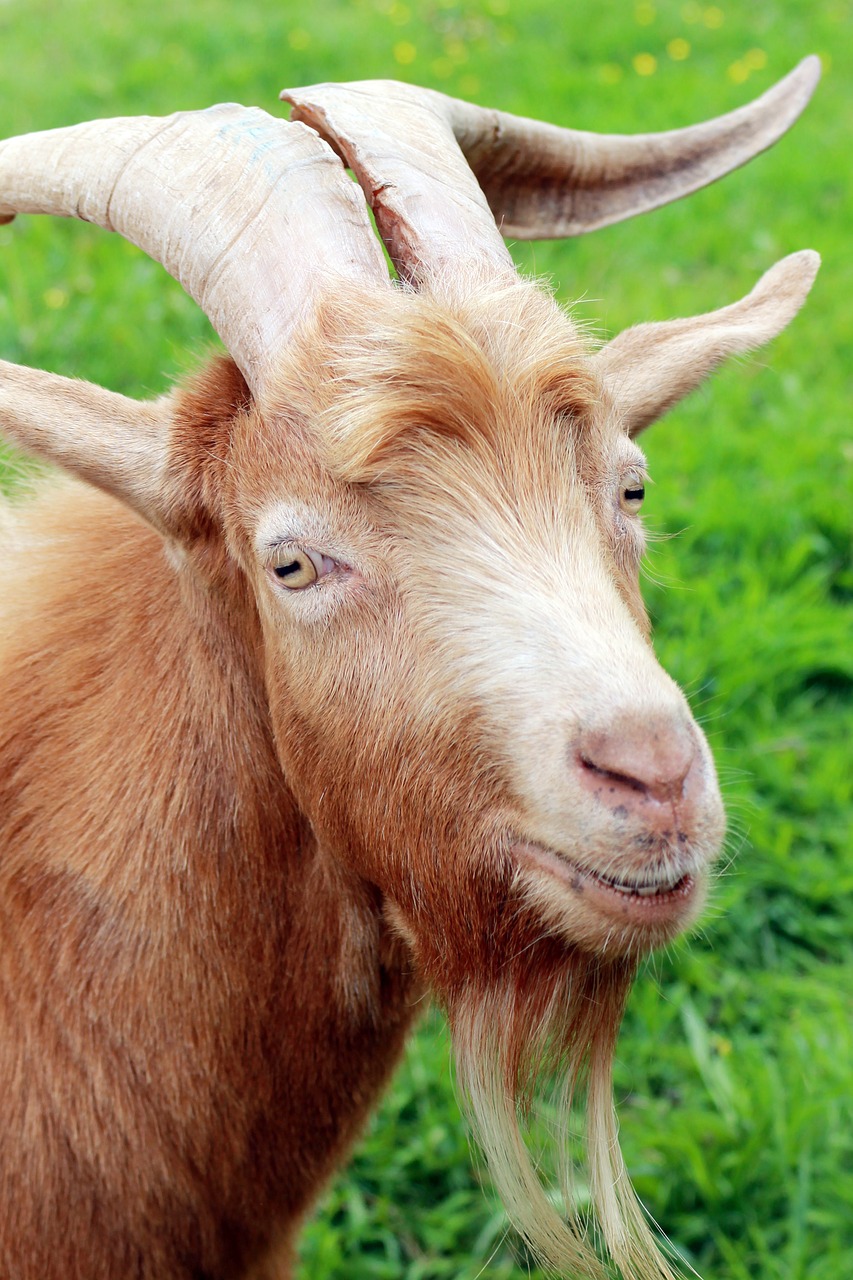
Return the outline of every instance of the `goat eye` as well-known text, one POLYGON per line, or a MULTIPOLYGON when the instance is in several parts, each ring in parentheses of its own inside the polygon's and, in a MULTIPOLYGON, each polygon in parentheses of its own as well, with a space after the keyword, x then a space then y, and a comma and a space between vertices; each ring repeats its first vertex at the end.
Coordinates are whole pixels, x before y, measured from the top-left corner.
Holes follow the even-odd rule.
POLYGON ((330 571, 332 563, 329 559, 314 551, 307 551, 291 548, 283 548, 275 556, 270 565, 272 573, 283 586, 290 590, 297 590, 312 586, 320 578, 330 571))
POLYGON ((633 514, 640 510, 645 496, 645 487, 643 479, 638 476, 633 476, 621 487, 620 498, 620 506, 627 512, 633 514))

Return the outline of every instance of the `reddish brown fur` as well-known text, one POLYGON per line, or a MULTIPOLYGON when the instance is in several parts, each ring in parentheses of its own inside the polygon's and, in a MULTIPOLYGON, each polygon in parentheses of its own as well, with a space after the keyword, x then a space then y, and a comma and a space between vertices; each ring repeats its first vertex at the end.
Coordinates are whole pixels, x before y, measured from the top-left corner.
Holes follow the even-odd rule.
MULTIPOLYGON (((284 781, 273 744, 264 693, 257 615, 241 575, 203 532, 193 550, 210 568, 198 579, 175 579, 159 539, 115 502, 72 484, 48 491, 27 514, 45 548, 35 593, 13 605, 18 634, 5 644, 0 672, 0 849, 0 979, 0 1129, 3 1133, 0 1226, 4 1275, 19 1277, 231 1276, 260 1261, 278 1235, 289 1236, 324 1180, 346 1152, 400 1052, 418 989, 378 910, 377 895, 321 852, 284 781), (59 787, 72 771, 74 788, 59 787)), ((240 391, 230 366, 217 366, 185 402, 187 432, 205 417, 212 428, 202 448, 222 443, 240 391)))
POLYGON ((344 1157, 396 1060, 426 981, 448 1006, 465 1082, 477 1094, 476 1064, 494 1060, 505 1092, 526 1092, 538 1057, 551 1051, 576 1077, 589 1062, 601 1094, 636 948, 630 940, 601 957, 549 930, 526 889, 510 844, 518 806, 487 706, 444 689, 429 630, 455 606, 417 585, 422 548, 447 528, 463 543, 480 510, 495 510, 497 536, 518 540, 548 579, 548 546, 564 535, 568 501, 608 609, 625 610, 628 631, 645 623, 636 583, 637 547, 628 555, 613 532, 611 456, 624 438, 572 328, 542 293, 521 284, 451 305, 404 294, 343 296, 281 370, 274 406, 261 418, 231 362, 219 360, 171 405, 164 541, 114 501, 74 484, 49 488, 27 511, 0 650, 0 914, 0 1055, 2 1147, 0 1234, 15 1279, 285 1275, 294 1230, 324 1181, 344 1157), (283 624, 252 541, 264 512, 281 496, 303 496, 349 531, 369 566, 323 623, 283 624))

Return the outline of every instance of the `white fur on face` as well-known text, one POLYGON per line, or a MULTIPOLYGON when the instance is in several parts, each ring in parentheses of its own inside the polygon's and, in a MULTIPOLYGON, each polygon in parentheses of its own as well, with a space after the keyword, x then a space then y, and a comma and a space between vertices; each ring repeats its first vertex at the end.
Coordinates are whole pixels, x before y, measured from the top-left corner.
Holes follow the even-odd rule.
MULTIPOLYGON (((654 873, 699 872, 714 854, 722 832, 721 807, 708 748, 677 687, 658 666, 637 623, 640 610, 635 572, 642 541, 631 513, 619 501, 620 476, 644 462, 627 438, 692 387, 726 351, 754 344, 778 329, 781 280, 785 315, 802 300, 817 264, 801 255, 764 282, 739 310, 738 337, 699 343, 733 312, 624 334, 592 358, 576 327, 539 290, 520 280, 498 286, 476 279, 436 275, 424 294, 395 293, 376 307, 367 297, 330 301, 306 364, 282 374, 277 395, 310 425, 328 476, 385 491, 384 544, 365 557, 364 596, 371 596, 371 568, 398 593, 396 662, 388 662, 389 644, 373 652, 378 669, 406 675, 407 716, 423 724, 472 717, 483 727, 483 752, 507 782, 514 804, 512 836, 539 845, 594 873, 646 888, 642 841, 654 833, 636 804, 607 804, 578 767, 589 740, 609 743, 606 766, 589 772, 609 776, 611 792, 642 779, 629 760, 642 755, 643 725, 650 741, 675 743, 671 756, 690 750, 692 793, 674 816, 683 849, 658 847, 654 873), (611 747, 622 736, 633 743, 624 769, 611 747), (701 360, 705 345, 717 354, 701 360)), ((332 580, 272 611, 268 589, 262 607, 270 621, 330 622, 354 595, 354 579, 332 580)), ((383 705, 379 682, 365 667, 381 627, 368 629, 356 672, 340 630, 338 653, 377 707, 383 705)))
MULTIPOLYGON (((451 504, 423 501, 404 539, 410 615, 424 661, 425 683, 433 683, 431 702, 473 707, 486 735, 485 754, 495 759, 514 796, 513 835, 604 876, 644 884, 650 876, 692 875, 701 879, 722 838, 722 806, 707 745, 676 683, 663 671, 618 588, 601 523, 586 485, 570 475, 559 491, 542 489, 536 501, 504 494, 501 501, 484 485, 474 484, 451 504), (642 737, 644 725, 655 742, 668 738, 696 757, 690 803, 678 817, 680 843, 654 840, 640 817, 615 803, 604 806, 584 784, 576 762, 580 744, 594 738, 642 737)), ((599 947, 619 925, 590 922, 590 909, 538 867, 524 865, 521 871, 528 893, 551 924, 576 940, 599 947)), ((683 923, 698 910, 702 893, 698 890, 683 923)))
POLYGON ((431 457, 403 483, 380 484, 373 501, 348 494, 320 511, 307 503, 280 500, 265 506, 252 541, 261 565, 272 547, 291 546, 318 551, 343 567, 307 590, 287 592, 262 572, 258 595, 271 643, 301 666, 307 644, 311 664, 303 683, 319 695, 331 666, 355 688, 378 733, 393 701, 428 739, 435 728, 473 717, 481 729, 481 749, 512 796, 506 842, 530 844, 563 860, 559 866, 544 858, 519 858, 519 875, 526 895, 552 928, 594 949, 655 944, 685 925, 701 905, 701 881, 722 837, 722 813, 710 753, 679 689, 659 665, 624 596, 625 582, 637 572, 643 541, 640 525, 618 505, 622 478, 630 467, 641 472, 645 462, 635 446, 617 432, 591 478, 582 476, 568 444, 554 434, 536 469, 511 480, 497 472, 493 460, 456 455, 452 468, 431 457), (690 804, 673 818, 678 834, 666 841, 625 805, 601 802, 578 765, 585 742, 629 736, 640 744, 647 727, 650 741, 670 739, 696 755, 690 804), (696 893, 654 932, 596 911, 594 894, 565 884, 567 866, 627 884, 696 878, 696 893))

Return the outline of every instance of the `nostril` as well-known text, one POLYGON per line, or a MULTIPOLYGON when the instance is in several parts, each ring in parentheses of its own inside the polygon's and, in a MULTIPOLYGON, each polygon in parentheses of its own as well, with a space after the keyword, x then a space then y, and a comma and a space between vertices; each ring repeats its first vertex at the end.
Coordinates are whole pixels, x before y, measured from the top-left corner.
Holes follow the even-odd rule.
POLYGON ((647 785, 639 779, 612 769, 599 765, 581 754, 578 756, 581 767, 591 774, 603 780, 613 782, 620 786, 624 786, 639 792, 644 793, 648 790, 647 785))
POLYGON ((609 795, 621 794, 620 803, 630 806, 651 801, 668 806, 677 805, 684 801, 700 757, 695 736, 687 727, 656 724, 651 730, 635 720, 621 723, 609 731, 587 732, 581 741, 575 743, 575 764, 585 787, 599 791, 604 787, 609 795))

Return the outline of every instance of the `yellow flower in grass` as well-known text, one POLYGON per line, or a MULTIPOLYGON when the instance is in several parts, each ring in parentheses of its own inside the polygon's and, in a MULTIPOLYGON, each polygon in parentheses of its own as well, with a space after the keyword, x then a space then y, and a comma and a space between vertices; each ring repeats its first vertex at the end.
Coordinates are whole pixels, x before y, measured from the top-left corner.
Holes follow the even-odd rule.
POLYGON ((393 47, 393 55, 396 62, 401 65, 410 65, 416 60, 417 54, 417 48, 409 41, 400 41, 393 47))
POLYGON ((633 59, 633 65, 637 74, 641 76, 651 76, 656 72, 658 64, 656 58, 650 53, 644 52, 636 55, 633 59))
POLYGON ((691 45, 686 39, 679 37, 671 40, 667 45, 667 52, 670 58, 675 61, 682 61, 688 58, 691 52, 691 45))

